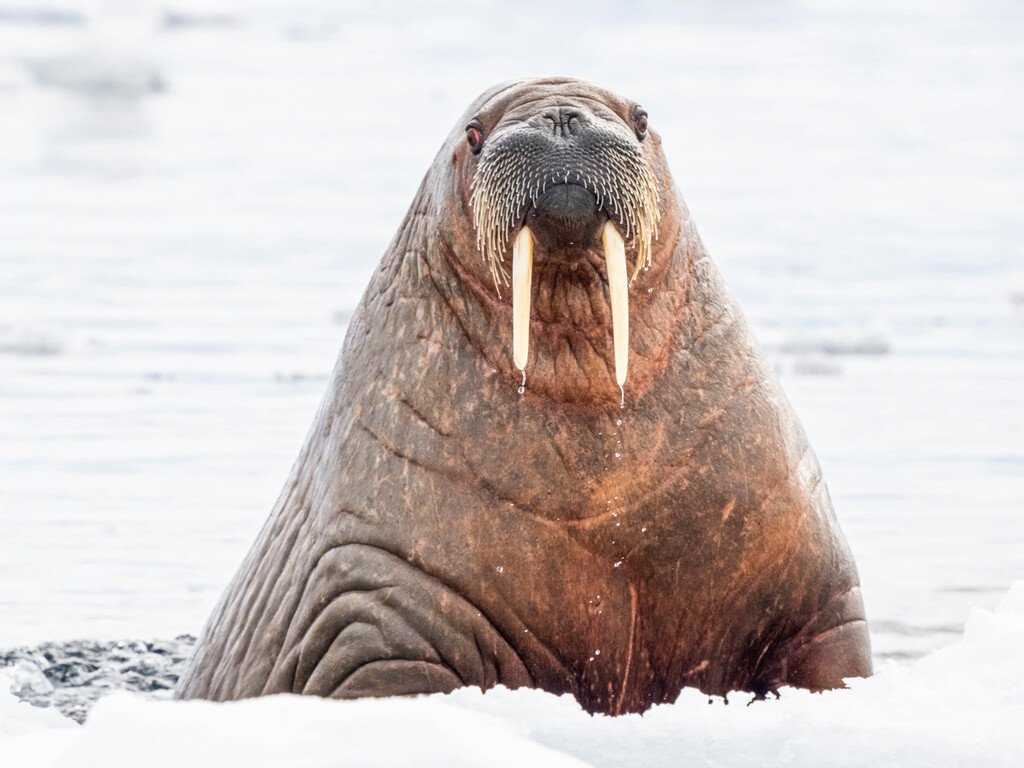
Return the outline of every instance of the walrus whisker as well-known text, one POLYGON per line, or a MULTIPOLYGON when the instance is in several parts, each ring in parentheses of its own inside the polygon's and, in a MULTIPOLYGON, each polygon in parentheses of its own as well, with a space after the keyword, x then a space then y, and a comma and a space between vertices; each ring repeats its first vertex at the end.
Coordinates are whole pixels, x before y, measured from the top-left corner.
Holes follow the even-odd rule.
POLYGON ((500 142, 485 149, 472 179, 470 201, 477 238, 477 248, 490 273, 499 297, 503 286, 510 285, 510 276, 505 264, 510 243, 522 224, 525 213, 551 186, 567 183, 573 179, 595 195, 599 209, 604 210, 619 224, 625 241, 634 243, 635 261, 629 281, 652 263, 652 240, 656 239, 660 218, 660 197, 655 177, 639 148, 616 139, 601 143, 591 157, 571 159, 579 166, 574 168, 565 160, 549 165, 546 170, 541 170, 533 153, 500 142))

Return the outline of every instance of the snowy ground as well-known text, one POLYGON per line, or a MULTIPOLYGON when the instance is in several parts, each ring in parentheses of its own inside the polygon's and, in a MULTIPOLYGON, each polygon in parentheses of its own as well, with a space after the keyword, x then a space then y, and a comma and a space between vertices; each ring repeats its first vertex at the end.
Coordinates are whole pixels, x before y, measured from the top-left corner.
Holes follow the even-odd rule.
MULTIPOLYGON (((633 96, 647 107, 704 238, 770 354, 822 460, 838 512, 859 561, 878 660, 911 660, 956 642, 972 606, 992 608, 1024 569, 1024 220, 1021 216, 1024 120, 1024 11, 1013 2, 669 2, 561 4, 480 0, 409 5, 312 0, 0 2, 0 648, 67 639, 169 638, 198 629, 264 519, 313 416, 354 304, 444 135, 473 96, 494 82, 531 74, 578 74, 633 96)), ((885 698, 915 666, 853 692, 883 712, 900 705, 885 698)), ((733 708, 712 740, 747 728, 733 708)), ((798 717, 822 725, 809 706, 760 717, 798 717)), ((681 728, 696 739, 704 714, 681 728)))
POLYGON ((642 717, 589 717, 570 698, 529 691, 463 689, 449 696, 345 702, 281 696, 224 705, 201 702, 153 702, 118 694, 100 701, 83 728, 69 728, 48 710, 39 710, 0 694, 0 754, 10 765, 114 768, 204 766, 334 768, 338 766, 507 766, 511 768, 660 766, 861 766, 1018 768, 1024 761, 1024 739, 1019 735, 1024 709, 1024 586, 1019 583, 997 612, 975 611, 961 640, 907 666, 892 661, 872 679, 856 681, 851 690, 820 694, 784 689, 781 700, 744 705, 748 697, 732 696, 728 707, 688 690, 675 705, 656 707, 642 717))

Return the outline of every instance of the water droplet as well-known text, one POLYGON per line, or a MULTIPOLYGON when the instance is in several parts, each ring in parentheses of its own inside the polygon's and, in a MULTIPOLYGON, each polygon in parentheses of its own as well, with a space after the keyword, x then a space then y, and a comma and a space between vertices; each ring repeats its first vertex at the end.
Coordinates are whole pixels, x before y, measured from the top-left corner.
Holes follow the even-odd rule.
POLYGON ((600 649, 596 649, 594 653, 595 656, 599 656, 601 654, 601 650, 600 649))
POLYGON ((619 561, 614 562, 613 567, 615 568, 619 568, 621 565, 623 561, 621 560, 617 560, 619 561))
POLYGON ((647 527, 645 526, 644 525, 641 529, 641 533, 645 533, 647 531, 647 527))
POLYGON ((621 418, 620 419, 616 419, 616 426, 621 426, 623 422, 621 418))
POLYGON ((498 574, 502 574, 504 571, 504 569, 502 565, 498 565, 495 569, 498 574))
POLYGON ((614 457, 617 459, 621 459, 622 454, 619 452, 615 452, 614 457))

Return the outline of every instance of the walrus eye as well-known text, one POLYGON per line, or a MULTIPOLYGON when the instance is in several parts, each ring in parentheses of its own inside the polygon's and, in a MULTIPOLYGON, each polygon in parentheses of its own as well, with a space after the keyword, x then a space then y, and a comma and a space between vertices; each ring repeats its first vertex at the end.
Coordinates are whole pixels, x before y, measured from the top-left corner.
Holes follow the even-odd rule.
POLYGON ((633 119, 635 130, 638 139, 642 141, 646 136, 648 129, 648 113, 642 108, 638 106, 634 108, 633 119))
POLYGON ((482 148, 483 142, 483 131, 480 122, 473 120, 466 128, 466 139, 473 154, 478 154, 482 148))

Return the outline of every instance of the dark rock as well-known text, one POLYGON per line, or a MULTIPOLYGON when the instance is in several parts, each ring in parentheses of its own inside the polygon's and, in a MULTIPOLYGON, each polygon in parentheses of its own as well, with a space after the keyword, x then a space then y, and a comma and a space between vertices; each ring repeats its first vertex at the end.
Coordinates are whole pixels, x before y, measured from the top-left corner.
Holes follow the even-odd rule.
POLYGON ((99 642, 95 641, 72 641, 64 643, 44 643, 36 647, 0 650, 0 669, 13 679, 12 692, 21 699, 39 707, 55 707, 66 716, 83 723, 95 701, 115 691, 132 691, 156 698, 170 698, 195 644, 196 638, 190 635, 181 635, 172 640, 99 642))

